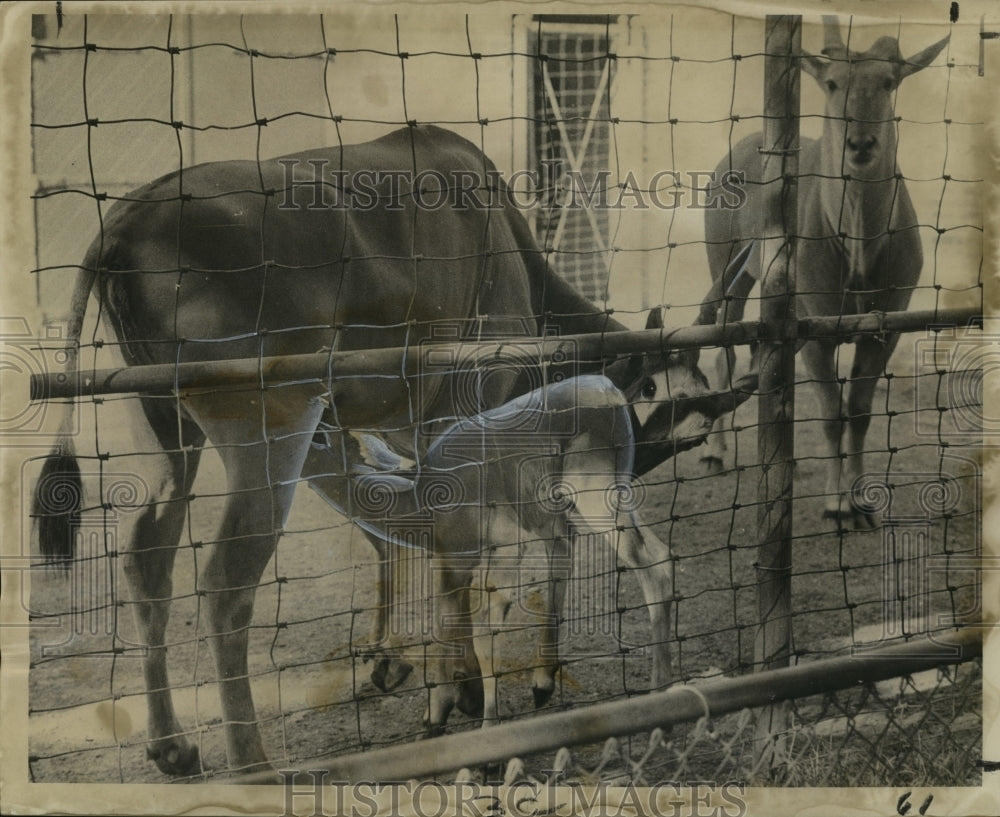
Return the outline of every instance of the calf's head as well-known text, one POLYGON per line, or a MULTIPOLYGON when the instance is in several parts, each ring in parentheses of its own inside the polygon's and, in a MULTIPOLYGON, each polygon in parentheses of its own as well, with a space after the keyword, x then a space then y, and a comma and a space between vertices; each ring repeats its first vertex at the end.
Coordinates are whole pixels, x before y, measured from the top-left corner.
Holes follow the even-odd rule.
MULTIPOLYGON (((626 371, 623 392, 631 410, 636 447, 634 474, 639 476, 675 454, 704 442, 719 411, 718 396, 710 392, 708 381, 698 366, 698 349, 632 356, 626 371)), ((658 307, 649 313, 646 329, 662 329, 662 313, 658 307)))

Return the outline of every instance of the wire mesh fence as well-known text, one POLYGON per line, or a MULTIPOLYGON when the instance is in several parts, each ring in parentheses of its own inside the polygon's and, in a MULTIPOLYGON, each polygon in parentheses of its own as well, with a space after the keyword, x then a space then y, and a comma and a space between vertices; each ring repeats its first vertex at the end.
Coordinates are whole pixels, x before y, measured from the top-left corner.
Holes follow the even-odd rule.
POLYGON ((788 752, 778 777, 762 766, 754 745, 754 709, 714 718, 704 717, 668 733, 659 728, 625 739, 610 738, 603 744, 565 749, 533 766, 518 758, 504 765, 503 782, 523 780, 546 786, 552 779, 564 784, 652 787, 671 781, 767 781, 788 786, 879 786, 891 779, 901 785, 944 786, 981 785, 981 769, 967 761, 981 752, 982 723, 978 703, 981 693, 981 668, 964 665, 954 670, 932 670, 922 676, 898 678, 894 683, 867 684, 857 689, 795 699, 791 705, 791 728, 780 737, 788 741, 788 752))
MULTIPOLYGON (((213 571, 234 530, 220 524, 242 492, 269 510, 262 531, 282 536, 255 586, 248 667, 265 755, 280 768, 310 768, 328 758, 408 743, 424 735, 442 689, 464 691, 476 670, 443 679, 438 672, 442 582, 451 576, 429 547, 447 517, 395 520, 385 509, 421 489, 428 449, 460 419, 489 408, 490 353, 536 386, 554 387, 558 348, 503 356, 502 348, 552 332, 590 334, 597 350, 568 372, 614 375, 633 352, 697 345, 697 331, 658 332, 655 346, 632 335, 658 305, 669 327, 696 323, 707 302, 720 310, 721 334, 735 329, 731 289, 715 292, 706 259, 705 211, 737 212, 751 190, 719 175, 719 159, 763 127, 764 21, 680 9, 670 17, 524 15, 451 18, 447 27, 408 13, 360 22, 347 13, 307 17, 187 16, 39 15, 34 22, 33 115, 38 300, 45 319, 40 370, 62 371, 67 297, 95 235, 108 285, 98 300, 117 327, 103 328, 91 308, 80 339, 76 443, 83 494, 46 513, 75 513, 76 560, 68 575, 37 571, 31 593, 30 773, 37 781, 163 780, 146 753, 166 757, 177 734, 198 751, 180 776, 201 778, 224 757, 231 715, 218 704, 213 642, 235 625, 219 622, 213 571), (579 301, 491 312, 479 302, 439 316, 421 303, 450 305, 451 286, 424 275, 429 266, 514 291, 524 270, 503 265, 521 255, 541 258, 591 304, 581 317, 579 301), (333 318, 320 312, 337 301, 309 275, 339 265, 357 278, 397 269, 407 286, 395 301, 333 318), (538 249, 515 243, 502 210, 472 205, 473 226, 455 239, 439 208, 414 206, 415 190, 466 203, 490 201, 502 180, 538 249), (435 188, 405 187, 429 165, 413 138, 435 125, 467 137, 473 159, 435 188), (394 239, 346 236, 340 195, 365 195, 357 170, 391 172, 369 180, 371 200, 401 213, 394 239), (149 732, 163 678, 149 679, 150 633, 136 624, 165 597, 172 607, 164 635, 175 719, 149 732), (212 222, 185 221, 217 204, 247 243, 235 258, 191 253, 189 238, 212 222), (274 492, 305 482, 285 519, 256 484, 234 484, 227 467, 237 449, 264 451, 266 487, 274 492), (114 205, 138 214, 130 230, 163 221, 166 253, 104 264, 129 241, 114 205), (211 282, 240 275, 247 314, 214 335, 217 314, 189 307, 229 296, 211 282), (125 589, 135 543, 174 580, 143 599, 125 589), (383 151, 346 164, 344 148, 401 129, 401 149, 386 166, 383 151), (204 438, 205 395, 233 414, 241 435, 204 438), (294 440, 307 441, 320 470, 280 473, 272 467, 294 440), (238 391, 182 367, 216 362, 228 381, 233 358, 248 364, 238 391), (308 429, 284 423, 282 397, 300 391, 317 419, 308 429), (425 345, 457 342, 467 351, 402 374, 425 345), (455 389, 444 414, 428 414, 422 400, 436 376, 455 389), (306 374, 268 367, 275 355, 310 355, 317 368, 306 374), (240 178, 198 176, 202 162, 242 159, 240 178), (339 378, 359 388, 361 407, 342 406, 325 394, 339 378), (332 239, 317 239, 312 220, 299 232, 288 212, 330 217, 332 239), (124 394, 122 364, 166 378, 124 394), (163 280, 165 320, 135 308, 163 280), (375 365, 376 356, 337 357, 371 347, 404 350, 403 360, 375 365), (266 159, 319 145, 335 150, 276 167, 266 159), (405 391, 404 410, 378 415, 393 389, 405 391), (172 180, 142 194, 135 188, 167 172, 172 180), (472 379, 454 374, 462 353, 473 365, 472 379)), ((891 90, 898 182, 910 190, 924 263, 904 305, 936 316, 902 339, 875 379, 861 483, 850 486, 880 523, 869 531, 829 517, 831 473, 851 452, 825 448, 823 400, 811 389, 824 377, 846 401, 856 362, 837 345, 832 377, 799 366, 795 376, 795 449, 789 658, 793 664, 949 629, 979 616, 983 331, 943 319, 977 311, 982 293, 982 169, 977 39, 955 26, 950 41, 924 70, 891 90)), ((471 613, 482 615, 499 721, 528 720, 542 699, 558 711, 634 697, 652 685, 651 666, 669 644, 673 679, 691 684, 765 669, 756 651, 762 467, 756 400, 717 423, 708 440, 719 467, 706 468, 703 447, 666 457, 630 491, 639 530, 667 546, 646 572, 625 569, 622 505, 574 521, 568 551, 552 553, 561 533, 497 529, 536 514, 550 520, 621 483, 606 465, 559 472, 551 455, 567 439, 589 456, 604 449, 580 431, 524 434, 491 458, 470 456, 478 481, 424 507, 476 509, 490 556, 476 552, 471 613), (657 575, 671 614, 666 638, 656 633, 645 575, 657 575), (537 646, 556 616, 558 653, 537 646), (504 620, 490 618, 495 596, 504 597, 504 620), (566 588, 562 610, 553 610, 553 588, 566 588)), ((787 785, 976 784, 972 753, 982 735, 979 664, 796 700, 783 733, 788 758, 774 781, 787 785)), ((521 762, 490 774, 537 781, 554 769, 581 782, 759 779, 752 720, 745 711, 521 762)), ((851 49, 890 34, 910 56, 949 32, 896 20, 870 26, 843 18, 842 33, 851 49)), ((850 282, 831 318, 849 337, 850 312, 889 311, 869 291, 896 285, 850 282)), ((829 225, 843 252, 891 236, 895 222, 829 225)), ((803 78, 800 128, 818 137, 830 121, 819 86, 803 78)), ((713 372, 718 336, 700 359, 715 389, 731 389, 730 361, 713 372)), ((738 373, 747 367, 746 346, 766 338, 766 325, 735 339, 738 373)), ((44 459, 24 465, 24 539, 31 493, 44 459)), ((459 701, 447 727, 460 733, 481 724, 459 701)), ((579 418, 592 392, 580 388, 565 412, 579 418)), ((823 29, 805 27, 803 48, 818 54, 823 29)), ((600 417, 611 434, 632 424, 612 411, 600 417)), ((228 250, 220 228, 201 243, 228 250)), ((682 389, 676 372, 665 382, 673 401, 682 389)), ((746 304, 751 321, 761 307, 756 290, 746 304)), ((820 239, 799 224, 800 246, 820 239)))

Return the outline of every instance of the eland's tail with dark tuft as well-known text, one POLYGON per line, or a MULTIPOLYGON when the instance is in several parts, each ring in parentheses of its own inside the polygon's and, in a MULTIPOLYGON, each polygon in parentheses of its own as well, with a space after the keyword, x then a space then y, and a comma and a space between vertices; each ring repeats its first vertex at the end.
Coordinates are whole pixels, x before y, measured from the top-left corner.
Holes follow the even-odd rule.
POLYGON ((79 527, 83 503, 81 470, 70 444, 67 440, 45 460, 32 500, 31 515, 35 525, 41 554, 48 564, 67 566, 73 558, 77 531, 79 527))
MULTIPOLYGON (((74 556, 75 544, 83 507, 83 485, 81 472, 72 443, 74 404, 70 401, 64 408, 65 413, 53 449, 45 461, 35 487, 30 511, 39 551, 48 564, 67 568, 74 556)), ((107 251, 100 236, 91 246, 83 261, 72 292, 66 339, 75 343, 79 341, 90 294, 98 277, 98 270, 106 261, 107 251)), ((71 375, 77 371, 76 349, 68 350, 67 373, 71 375)))

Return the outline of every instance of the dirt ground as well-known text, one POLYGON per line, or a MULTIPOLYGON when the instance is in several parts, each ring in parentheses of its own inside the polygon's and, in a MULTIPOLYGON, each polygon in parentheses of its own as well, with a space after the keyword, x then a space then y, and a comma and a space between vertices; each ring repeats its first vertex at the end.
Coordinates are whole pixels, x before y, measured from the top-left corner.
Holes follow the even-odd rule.
MULTIPOLYGON (((980 505, 978 451, 962 444, 968 411, 936 412, 939 395, 954 397, 960 382, 897 364, 898 377, 880 383, 868 445, 867 471, 894 487, 880 528, 869 532, 840 532, 821 516, 824 478, 832 463, 819 457, 819 424, 808 420, 797 422, 793 562, 794 650, 799 661, 845 651, 853 640, 869 643, 894 636, 939 614, 961 614, 975 605, 974 574, 950 568, 947 559, 979 552, 980 505), (920 604, 907 610, 885 598, 892 580, 920 604)), ((367 640, 378 572, 369 543, 304 487, 298 492, 283 540, 258 592, 250 650, 251 671, 267 752, 279 767, 304 768, 329 756, 419 739, 427 693, 418 648, 414 672, 403 686, 389 694, 378 691, 368 678, 372 667, 353 648, 367 640)), ((106 558, 104 545, 92 545, 93 556, 68 578, 40 571, 33 575, 30 694, 30 769, 35 781, 90 782, 166 782, 145 755, 146 716, 138 645, 118 560, 106 558)), ((756 401, 752 400, 736 415, 741 432, 728 432, 729 458, 725 474, 704 476, 697 449, 659 467, 647 479, 641 516, 671 548, 676 560, 673 661, 679 679, 749 672, 753 659, 757 496, 756 401)), ((625 697, 648 685, 648 620, 634 576, 615 572, 612 558, 591 543, 576 546, 561 652, 565 661, 550 708, 625 697), (620 651, 617 635, 634 649, 620 651)), ((191 544, 212 538, 220 507, 221 469, 213 455, 205 457, 178 559, 169 632, 171 681, 181 719, 209 766, 225 767, 225 750, 212 662, 194 578, 203 551, 191 544)), ((532 664, 531 611, 538 602, 529 587, 511 613, 511 631, 498 635, 497 648, 510 672, 500 678, 501 713, 504 718, 532 717, 532 697, 524 667, 532 664)), ((811 391, 796 390, 796 417, 817 415, 811 391)), ((479 724, 455 712, 450 730, 475 728, 479 724)))

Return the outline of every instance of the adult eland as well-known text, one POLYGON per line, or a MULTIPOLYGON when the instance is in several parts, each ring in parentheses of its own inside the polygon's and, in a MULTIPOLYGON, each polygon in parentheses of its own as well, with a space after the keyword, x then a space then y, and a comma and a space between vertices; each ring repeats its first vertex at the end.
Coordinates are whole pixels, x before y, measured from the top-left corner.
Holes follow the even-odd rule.
MULTIPOLYGON (((918 220, 896 159, 897 141, 894 98, 901 81, 931 64, 949 42, 949 36, 904 60, 896 38, 882 35, 863 53, 845 45, 836 16, 825 16, 823 57, 802 53, 800 67, 816 80, 825 95, 822 136, 817 139, 801 138, 799 159, 795 302, 798 317, 905 311, 921 274, 922 252, 918 220)), ((864 529, 876 526, 875 512, 851 491, 864 472, 863 455, 876 386, 898 342, 899 334, 886 332, 882 336, 860 335, 854 339, 855 352, 846 402, 841 400, 843 387, 837 376, 836 339, 816 338, 803 340, 799 349, 817 393, 824 440, 823 457, 829 462, 824 516, 864 529)), ((744 282, 761 279, 761 258, 755 253, 747 268, 751 278, 740 282, 726 272, 730 259, 753 239, 763 237, 766 188, 762 183, 761 134, 742 138, 718 167, 718 172, 743 171, 746 202, 739 210, 711 209, 704 214, 707 249, 715 291, 732 296, 721 308, 702 311, 702 320, 740 321, 749 289, 744 282)), ((726 422, 720 417, 702 459, 710 472, 722 469, 726 422)), ((722 383, 731 379, 735 356, 730 348, 719 353, 716 370, 722 383)))
MULTIPOLYGON (((111 206, 81 266, 72 293, 69 339, 79 339, 90 296, 95 293, 128 365, 168 364, 399 347, 418 353, 424 340, 474 342, 498 338, 623 331, 625 327, 581 296, 552 271, 523 217, 510 202, 493 165, 473 143, 440 128, 413 125, 364 144, 327 148, 268 161, 224 161, 187 168, 154 181, 111 206), (481 178, 489 206, 429 206, 451 197, 450 179, 481 178), (289 167, 322 170, 309 179, 289 182, 289 167)), ((341 474, 357 473, 364 460, 351 445, 357 432, 370 433, 395 453, 421 463, 436 440, 460 418, 499 407, 537 387, 538 362, 501 362, 470 375, 453 366, 430 367, 413 377, 400 370, 330 377, 237 390, 208 385, 174 394, 168 389, 126 401, 150 442, 145 460, 150 496, 121 550, 142 645, 149 725, 147 754, 165 774, 194 775, 204 767, 173 710, 165 639, 172 591, 172 570, 201 453, 208 442, 220 456, 226 472, 226 499, 217 535, 205 550, 199 586, 218 677, 230 770, 244 771, 267 766, 248 675, 248 636, 257 585, 280 537, 298 481, 329 479, 332 460, 341 474), (315 463, 316 438, 323 438, 326 453, 315 463)), ((629 474, 640 473, 680 450, 703 441, 716 415, 694 353, 626 357, 606 365, 595 364, 625 396, 636 455, 629 474)), ((33 506, 40 549, 49 560, 66 562, 73 557, 73 524, 83 509, 59 504, 60 478, 79 496, 80 480, 68 414, 57 446, 43 466, 33 506)), ((469 692, 469 674, 450 664, 437 678, 439 720, 452 705, 482 708, 482 686, 469 692)), ((373 639, 384 637, 384 602, 376 615, 373 639)), ((638 552, 630 561, 647 565, 658 559, 638 552)), ((717 405, 732 407, 731 395, 722 395, 717 405)))

